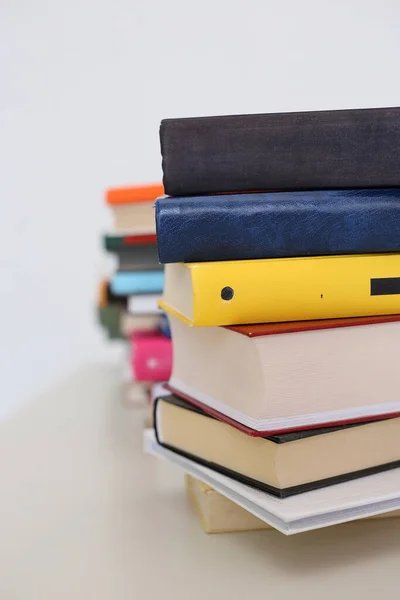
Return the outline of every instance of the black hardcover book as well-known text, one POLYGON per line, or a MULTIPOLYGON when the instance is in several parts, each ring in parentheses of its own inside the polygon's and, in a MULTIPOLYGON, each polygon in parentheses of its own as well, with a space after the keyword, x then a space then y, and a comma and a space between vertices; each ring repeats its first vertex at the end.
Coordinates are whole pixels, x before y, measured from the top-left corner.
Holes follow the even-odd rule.
POLYGON ((190 195, 214 193, 251 191, 388 187, 400 186, 400 107, 390 108, 362 109, 308 112, 169 119, 161 121, 160 132, 164 188, 167 195, 190 195))
POLYGON ((218 420, 178 396, 172 395, 157 398, 154 407, 154 424, 157 441, 165 447, 191 460, 241 482, 279 497, 283 498, 400 467, 400 450, 398 442, 400 430, 400 418, 384 419, 372 422, 328 427, 300 432, 285 433, 261 438, 251 437, 228 424, 218 420))

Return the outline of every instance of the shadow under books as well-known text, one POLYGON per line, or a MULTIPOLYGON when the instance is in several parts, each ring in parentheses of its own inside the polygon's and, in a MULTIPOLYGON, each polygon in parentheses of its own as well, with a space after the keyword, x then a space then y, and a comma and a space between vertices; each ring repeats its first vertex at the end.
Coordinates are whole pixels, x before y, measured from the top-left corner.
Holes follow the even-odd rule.
POLYGON ((311 573, 321 569, 329 569, 370 562, 375 565, 377 556, 394 555, 400 552, 400 518, 370 520, 361 520, 290 536, 283 536, 279 531, 270 530, 233 534, 211 534, 232 536, 232 541, 242 544, 243 552, 259 554, 261 550, 265 559, 275 567, 286 571, 311 573))

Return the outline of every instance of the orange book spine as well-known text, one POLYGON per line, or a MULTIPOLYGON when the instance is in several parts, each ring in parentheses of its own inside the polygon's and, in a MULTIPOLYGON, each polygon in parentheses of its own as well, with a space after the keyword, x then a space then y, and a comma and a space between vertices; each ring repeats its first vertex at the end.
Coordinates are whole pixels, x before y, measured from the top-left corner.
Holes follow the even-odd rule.
POLYGON ((153 201, 165 194, 164 189, 162 184, 151 184, 153 185, 115 188, 111 188, 106 191, 106 203, 110 205, 114 205, 153 201))

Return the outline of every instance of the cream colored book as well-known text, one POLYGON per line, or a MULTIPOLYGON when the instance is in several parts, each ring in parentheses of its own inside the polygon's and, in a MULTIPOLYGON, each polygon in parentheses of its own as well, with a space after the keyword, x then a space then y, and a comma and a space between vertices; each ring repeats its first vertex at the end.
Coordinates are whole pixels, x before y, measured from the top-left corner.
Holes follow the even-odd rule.
POLYGON ((124 204, 118 204, 110 206, 113 216, 113 231, 120 233, 155 233, 154 202, 136 202, 136 203, 124 204))
POLYGON ((127 312, 123 311, 120 317, 120 329, 124 336, 129 337, 134 331, 138 329, 149 330, 157 330, 160 322, 160 317, 158 314, 150 315, 134 315, 127 312))
POLYGON ((256 517, 241 507, 225 497, 206 484, 186 474, 185 477, 185 484, 188 496, 202 527, 206 533, 222 533, 271 529, 271 526, 256 517))

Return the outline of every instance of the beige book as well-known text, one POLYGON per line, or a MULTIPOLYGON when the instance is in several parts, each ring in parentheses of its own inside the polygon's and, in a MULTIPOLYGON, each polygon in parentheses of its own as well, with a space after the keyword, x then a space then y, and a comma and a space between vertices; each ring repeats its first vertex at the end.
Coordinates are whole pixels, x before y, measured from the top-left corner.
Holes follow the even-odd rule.
MULTIPOLYGON (((185 485, 190 502, 194 509, 199 519, 202 529, 207 533, 224 533, 263 530, 270 530, 272 527, 247 511, 243 508, 219 493, 211 487, 187 474, 185 476, 185 485)), ((400 511, 394 511, 372 517, 373 519, 390 518, 400 518, 400 511)))
POLYGON ((156 314, 154 315, 132 315, 125 311, 122 311, 120 319, 120 328, 123 335, 128 337, 134 331, 138 329, 149 330, 157 330, 160 322, 160 316, 156 314))
POLYGON ((187 474, 185 476, 185 484, 190 501, 199 519, 201 525, 206 533, 217 533, 247 531, 266 529, 271 529, 271 526, 256 517, 232 501, 226 498, 209 486, 187 474))
POLYGON ((273 435, 266 437, 253 437, 218 419, 213 418, 176 396, 157 398, 155 426, 159 442, 185 455, 197 458, 202 464, 214 466, 215 470, 278 496, 283 497, 362 477, 400 466, 400 417, 366 423, 273 435))
POLYGON ((137 202, 136 203, 111 205, 110 207, 113 215, 114 232, 125 233, 155 233, 154 202, 137 202))

